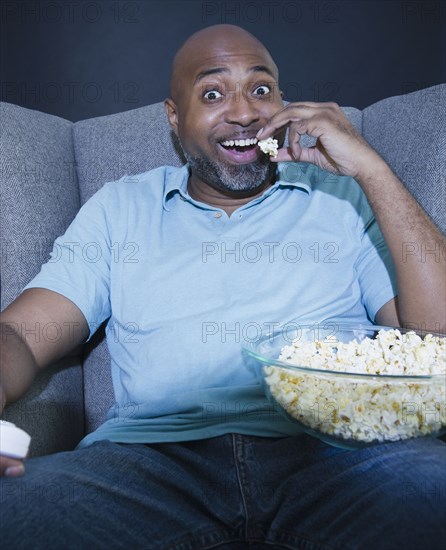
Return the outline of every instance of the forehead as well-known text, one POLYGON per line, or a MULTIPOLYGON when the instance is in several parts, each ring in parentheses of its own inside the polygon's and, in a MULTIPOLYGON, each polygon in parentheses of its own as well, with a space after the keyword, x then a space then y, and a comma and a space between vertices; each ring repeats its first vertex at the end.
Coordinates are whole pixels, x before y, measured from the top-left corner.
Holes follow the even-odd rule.
POLYGON ((271 78, 276 78, 276 73, 274 65, 268 58, 268 56, 243 51, 238 53, 210 56, 206 56, 189 67, 187 77, 195 84, 206 78, 211 77, 214 75, 219 75, 232 77, 237 76, 241 77, 249 75, 256 72, 265 72, 270 74, 271 78))

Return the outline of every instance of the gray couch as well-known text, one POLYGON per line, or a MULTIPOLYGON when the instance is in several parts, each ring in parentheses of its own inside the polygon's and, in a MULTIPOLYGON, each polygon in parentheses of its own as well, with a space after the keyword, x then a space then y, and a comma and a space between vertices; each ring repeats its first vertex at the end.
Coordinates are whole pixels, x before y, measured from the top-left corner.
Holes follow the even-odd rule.
MULTIPOLYGON (((63 232, 83 203, 106 182, 117 179, 126 174, 137 174, 165 164, 181 165, 183 160, 167 124, 162 103, 152 105, 118 114, 73 123, 60 118, 2 102, 0 108, 1 212, 1 243, 0 264, 1 308, 7 307, 48 258, 54 239, 63 232)), ((361 111, 346 107, 346 113, 356 126, 389 163, 440 228, 446 233, 446 83, 402 96, 385 99, 361 111)), ((7 406, 4 417, 28 431, 33 437, 31 455, 40 455, 73 448, 81 438, 99 425, 113 401, 108 354, 101 329, 89 344, 41 374, 33 388, 18 402, 7 406)))

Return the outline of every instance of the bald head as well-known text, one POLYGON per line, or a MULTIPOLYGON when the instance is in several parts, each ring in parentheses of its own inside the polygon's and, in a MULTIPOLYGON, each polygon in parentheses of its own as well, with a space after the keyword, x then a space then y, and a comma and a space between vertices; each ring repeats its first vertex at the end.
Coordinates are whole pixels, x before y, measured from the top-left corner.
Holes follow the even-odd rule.
POLYGON ((254 52, 264 58, 271 68, 277 81, 278 79, 278 69, 270 54, 263 44, 249 32, 234 25, 222 24, 208 27, 200 30, 190 36, 178 51, 173 62, 171 80, 171 96, 175 102, 179 100, 183 87, 197 71, 200 67, 208 62, 212 64, 212 59, 234 55, 247 54, 254 52))

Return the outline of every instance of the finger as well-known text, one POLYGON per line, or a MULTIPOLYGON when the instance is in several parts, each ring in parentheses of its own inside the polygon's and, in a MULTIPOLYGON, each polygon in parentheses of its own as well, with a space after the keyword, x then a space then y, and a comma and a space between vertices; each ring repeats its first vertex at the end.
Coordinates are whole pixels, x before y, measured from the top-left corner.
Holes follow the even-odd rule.
POLYGON ((305 133, 302 128, 299 124, 292 123, 289 129, 289 133, 288 137, 289 147, 291 150, 291 154, 294 160, 297 161, 299 160, 301 156, 302 148, 300 144, 301 133, 305 133))
POLYGON ((306 148, 303 148, 301 153, 300 160, 302 162, 307 162, 316 165, 325 170, 335 173, 339 173, 339 169, 334 161, 325 151, 320 149, 317 145, 306 148))
POLYGON ((4 456, 0 456, 0 476, 17 477, 23 475, 25 470, 23 462, 19 460, 4 456))
POLYGON ((291 123, 302 123, 302 121, 312 116, 315 111, 314 107, 304 104, 289 104, 282 109, 276 112, 267 122, 263 128, 259 130, 256 136, 259 139, 265 139, 270 137, 280 129, 291 123))
POLYGON ((298 159, 302 162, 307 162, 313 164, 317 164, 317 161, 315 148, 314 146, 312 147, 302 148, 301 150, 300 159, 298 159))
POLYGON ((294 158, 290 147, 286 147, 288 148, 282 148, 278 150, 278 153, 276 157, 271 157, 270 160, 274 162, 295 162, 297 159, 294 158))

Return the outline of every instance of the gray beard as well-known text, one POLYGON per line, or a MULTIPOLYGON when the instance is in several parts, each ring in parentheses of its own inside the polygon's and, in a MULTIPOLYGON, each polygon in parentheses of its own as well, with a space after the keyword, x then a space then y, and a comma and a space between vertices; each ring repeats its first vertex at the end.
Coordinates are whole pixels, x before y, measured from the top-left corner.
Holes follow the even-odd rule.
POLYGON ((249 192, 261 187, 266 181, 271 180, 276 169, 275 164, 271 162, 266 155, 255 162, 240 165, 224 163, 215 163, 204 157, 194 157, 190 155, 183 149, 184 156, 189 164, 193 173, 201 180, 222 191, 228 191, 232 193, 242 193, 249 192))

